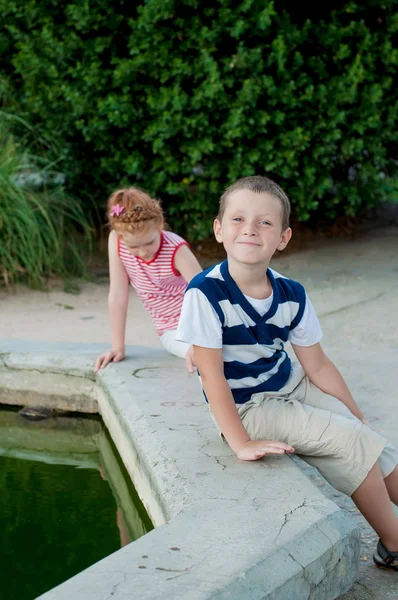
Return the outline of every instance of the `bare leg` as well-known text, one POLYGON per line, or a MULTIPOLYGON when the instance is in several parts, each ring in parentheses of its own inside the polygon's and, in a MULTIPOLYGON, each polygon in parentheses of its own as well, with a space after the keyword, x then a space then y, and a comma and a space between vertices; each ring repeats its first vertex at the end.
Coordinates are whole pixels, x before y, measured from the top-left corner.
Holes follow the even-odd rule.
POLYGON ((398 506, 398 465, 392 472, 389 476, 387 476, 384 480, 390 499, 394 504, 398 506))
POLYGON ((365 479, 352 496, 354 502, 360 511, 379 536, 380 539, 386 548, 391 552, 398 552, 398 520, 394 512, 378 463, 375 464, 365 479))

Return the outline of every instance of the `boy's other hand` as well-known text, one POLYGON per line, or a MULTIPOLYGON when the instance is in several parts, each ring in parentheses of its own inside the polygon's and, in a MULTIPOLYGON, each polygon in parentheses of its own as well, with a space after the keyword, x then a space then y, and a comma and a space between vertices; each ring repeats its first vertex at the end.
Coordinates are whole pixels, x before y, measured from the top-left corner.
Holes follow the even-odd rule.
POLYGON ((111 361, 115 362, 119 362, 125 358, 125 353, 123 349, 114 349, 116 350, 111 350, 100 355, 97 359, 95 363, 94 369, 94 373, 96 373, 101 369, 107 366, 111 361))
POLYGON ((365 417, 363 416, 364 417, 359 420, 363 423, 363 424, 367 426, 371 429, 373 429, 372 427, 365 417))
POLYGON ((195 363, 193 346, 190 346, 185 356, 186 364, 189 373, 194 373, 196 365, 195 363))
POLYGON ((237 453, 237 457, 242 460, 257 460, 269 454, 283 454, 286 452, 292 453, 295 451, 293 447, 285 443, 277 441, 259 441, 249 440, 243 445, 237 453))

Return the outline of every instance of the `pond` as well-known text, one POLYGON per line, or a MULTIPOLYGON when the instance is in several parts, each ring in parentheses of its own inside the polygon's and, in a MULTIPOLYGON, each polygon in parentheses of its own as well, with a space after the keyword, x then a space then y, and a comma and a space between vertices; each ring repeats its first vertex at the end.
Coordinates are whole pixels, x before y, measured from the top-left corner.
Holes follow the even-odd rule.
POLYGON ((64 416, 53 417, 40 421, 29 421, 21 417, 16 411, 0 410, 0 530, 2 534, 0 553, 0 572, 2 597, 8 600, 31 600, 52 588, 152 529, 152 525, 132 485, 131 481, 103 424, 100 419, 64 416))

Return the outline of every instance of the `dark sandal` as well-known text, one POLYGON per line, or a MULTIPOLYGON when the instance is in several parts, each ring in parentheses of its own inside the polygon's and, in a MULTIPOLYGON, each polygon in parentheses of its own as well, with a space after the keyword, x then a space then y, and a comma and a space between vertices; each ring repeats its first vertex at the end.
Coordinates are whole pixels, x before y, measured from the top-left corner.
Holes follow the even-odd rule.
POLYGON ((379 540, 377 545, 377 549, 373 557, 374 562, 378 567, 398 571, 398 552, 391 552, 384 546, 380 540, 379 540))

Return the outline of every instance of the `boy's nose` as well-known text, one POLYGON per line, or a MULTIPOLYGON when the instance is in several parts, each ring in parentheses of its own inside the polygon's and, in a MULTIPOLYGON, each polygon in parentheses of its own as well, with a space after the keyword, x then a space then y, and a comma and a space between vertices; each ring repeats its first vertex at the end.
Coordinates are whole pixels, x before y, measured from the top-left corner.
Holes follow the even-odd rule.
POLYGON ((243 231, 243 235, 251 236, 255 236, 257 235, 257 231, 255 226, 247 223, 243 231))

